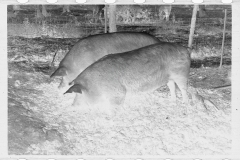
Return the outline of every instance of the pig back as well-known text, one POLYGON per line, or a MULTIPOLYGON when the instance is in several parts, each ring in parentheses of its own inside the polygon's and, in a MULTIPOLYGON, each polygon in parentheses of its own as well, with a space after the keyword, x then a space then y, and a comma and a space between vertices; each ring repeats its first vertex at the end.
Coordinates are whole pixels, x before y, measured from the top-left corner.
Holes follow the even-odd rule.
POLYGON ((91 64, 93 63, 102 57, 109 54, 118 53, 129 51, 146 46, 160 42, 158 39, 150 35, 143 33, 138 33, 130 32, 132 33, 124 32, 122 33, 117 33, 97 35, 91 36, 83 39, 78 42, 67 54, 62 61, 61 60, 60 66, 64 66, 68 68, 69 72, 76 76, 80 73, 91 64))
POLYGON ((82 72, 73 82, 77 84, 81 84, 87 88, 97 88, 102 87, 101 91, 102 90, 106 90, 110 88, 121 88, 123 87, 129 91, 133 91, 133 92, 153 90, 161 86, 166 84, 170 77, 174 77, 179 74, 188 77, 190 64, 190 56, 189 52, 186 48, 179 45, 168 43, 161 43, 153 45, 138 49, 128 52, 121 53, 108 55, 100 59, 91 65, 82 72))

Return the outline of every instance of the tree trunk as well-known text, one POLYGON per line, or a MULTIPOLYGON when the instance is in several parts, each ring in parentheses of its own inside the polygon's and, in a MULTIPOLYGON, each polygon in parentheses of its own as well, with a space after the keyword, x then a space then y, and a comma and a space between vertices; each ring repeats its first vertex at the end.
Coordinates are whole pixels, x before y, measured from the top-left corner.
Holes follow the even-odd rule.
POLYGON ((116 24, 116 5, 109 5, 109 32, 116 32, 117 31, 116 24))
POLYGON ((221 54, 220 67, 219 65, 220 69, 222 67, 223 59, 224 48, 225 36, 226 25, 227 15, 227 9, 225 9, 224 20, 223 36, 222 43, 222 45, 221 52, 222 50, 221 54))
POLYGON ((191 25, 189 37, 188 46, 190 48, 192 48, 193 37, 195 28, 196 21, 196 17, 198 8, 198 5, 194 5, 192 17, 191 21, 191 25))
POLYGON ((36 18, 42 18, 43 16, 40 10, 40 5, 37 5, 36 18))
POLYGON ((106 5, 105 4, 104 13, 104 29, 105 27, 104 33, 107 33, 107 25, 108 17, 107 14, 108 16, 107 12, 109 12, 107 10, 108 6, 106 5))

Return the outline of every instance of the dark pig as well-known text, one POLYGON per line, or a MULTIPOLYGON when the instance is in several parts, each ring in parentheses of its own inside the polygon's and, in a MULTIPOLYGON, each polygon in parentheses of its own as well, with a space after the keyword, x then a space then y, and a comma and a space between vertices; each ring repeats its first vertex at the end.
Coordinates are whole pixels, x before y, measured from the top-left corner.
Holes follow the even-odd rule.
POLYGON ((125 32, 119 32, 117 33, 111 33, 95 35, 87 37, 82 39, 74 45, 72 49, 68 52, 60 63, 58 69, 50 77, 58 76, 62 76, 62 81, 59 86, 59 90, 69 86, 69 82, 73 81, 84 69, 94 62, 106 55, 112 53, 119 53, 129 51, 146 46, 157 43, 160 41, 153 36, 145 33, 125 32))
MULTIPOLYGON (((123 104, 126 94, 130 95, 142 92, 148 92, 153 91, 164 85, 168 85, 173 100, 176 102, 175 83, 181 91, 184 103, 188 103, 187 88, 187 83, 189 75, 190 65, 190 55, 188 49, 177 44, 171 43, 159 43, 128 52, 108 55, 95 62, 83 71, 72 83, 75 84, 65 93, 73 93, 71 92, 81 93, 83 99, 88 106, 101 105, 101 102, 105 102, 110 106, 118 106, 123 104)), ((76 105, 76 98, 73 104, 76 105)))

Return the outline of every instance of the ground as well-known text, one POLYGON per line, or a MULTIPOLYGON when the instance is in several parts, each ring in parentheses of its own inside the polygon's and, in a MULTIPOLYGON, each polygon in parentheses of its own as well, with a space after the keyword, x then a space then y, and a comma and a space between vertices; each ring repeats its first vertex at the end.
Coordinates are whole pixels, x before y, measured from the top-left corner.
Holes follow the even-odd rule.
MULTIPOLYGON (((76 42, 77 38, 61 39, 45 37, 39 38, 28 38, 18 37, 8 29, 8 108, 9 154, 27 154, 31 155, 40 154, 54 155, 58 154, 65 155, 190 155, 223 155, 230 154, 231 148, 231 91, 229 88, 225 89, 214 89, 214 87, 225 85, 230 83, 226 75, 231 68, 231 32, 228 31, 224 52, 223 67, 218 69, 219 64, 221 37, 219 33, 212 34, 213 32, 206 34, 206 31, 210 32, 209 27, 197 32, 200 34, 195 41, 195 47, 192 51, 192 57, 188 91, 189 101, 189 105, 181 104, 181 95, 178 90, 178 97, 177 104, 171 103, 169 89, 165 86, 153 92, 139 95, 127 100, 123 108, 117 108, 114 115, 108 115, 99 111, 90 111, 86 113, 82 112, 80 107, 71 107, 75 94, 67 94, 63 95, 57 88, 60 82, 59 78, 50 79, 49 75, 55 70, 59 62, 67 52, 76 42), (54 54, 56 54, 54 62, 52 62, 54 54)), ((160 28, 149 31, 160 39, 166 41, 180 42, 186 46, 186 40, 184 40, 188 33, 181 35, 186 29, 181 26, 177 27, 168 22, 160 28), (175 32, 180 34, 171 34, 174 28, 175 32), (168 31, 166 26, 169 26, 168 31)), ((133 30, 143 29, 137 26, 133 30)), ((128 26, 120 29, 129 29, 128 26)))
MULTIPOLYGON (((183 105, 179 97, 177 105, 170 103, 169 92, 165 87, 152 93, 140 95, 134 99, 128 100, 125 108, 118 108, 114 117, 108 117, 108 115, 93 113, 82 114, 80 108, 74 108, 71 106, 74 96, 73 94, 64 95, 60 94, 57 88, 59 81, 58 79, 50 80, 49 76, 40 72, 30 73, 11 71, 9 75, 9 123, 10 127, 16 127, 13 129, 9 128, 10 131, 16 130, 9 133, 10 143, 9 149, 14 153, 18 153, 17 151, 19 142, 15 139, 21 134, 21 146, 24 151, 20 149, 19 153, 31 154, 60 154, 107 155, 143 155, 147 154, 154 155, 173 155, 200 154, 213 155, 227 154, 230 152, 231 138, 231 103, 231 94, 229 90, 217 90, 201 87, 201 77, 194 75, 189 78, 199 84, 198 91, 200 95, 209 100, 217 107, 211 105, 206 108, 200 104, 194 104, 192 103, 188 106, 183 105), (12 114, 20 116, 16 117, 11 117, 12 114), (18 124, 24 124, 19 127, 18 124)), ((229 67, 222 70, 216 69, 203 69, 205 75, 199 71, 192 69, 190 73, 197 73, 209 78, 209 82, 205 81, 211 87, 210 81, 225 80, 216 73, 226 74, 229 67), (210 74, 215 72, 215 77, 210 74)))

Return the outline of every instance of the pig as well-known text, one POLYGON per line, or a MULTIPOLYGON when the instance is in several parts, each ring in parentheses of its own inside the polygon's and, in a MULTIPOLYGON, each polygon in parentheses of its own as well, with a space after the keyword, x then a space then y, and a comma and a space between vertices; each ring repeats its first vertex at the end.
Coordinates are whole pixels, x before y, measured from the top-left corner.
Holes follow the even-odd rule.
MULTIPOLYGON (((103 101, 105 106, 106 104, 115 108, 123 105, 126 95, 131 95, 141 93, 154 91, 160 87, 167 84, 170 90, 171 96, 173 101, 176 101, 175 86, 176 83, 181 92, 184 103, 188 103, 187 88, 190 66, 190 52, 186 47, 173 43, 162 42, 127 52, 107 55, 97 61, 85 69, 76 79, 70 83, 74 85, 68 89, 65 93, 73 93, 73 92, 81 94, 85 105, 90 107, 95 106, 101 106, 103 101)), ((76 106, 82 104, 75 99, 73 105, 76 106)))
POLYGON ((93 35, 82 39, 78 41, 66 55, 60 63, 58 68, 55 71, 50 77, 58 76, 62 76, 62 81, 58 88, 63 92, 70 87, 69 84, 72 81, 86 68, 94 62, 106 55, 115 53, 119 53, 129 51, 146 46, 153 44, 159 43, 160 42, 157 38, 146 33, 130 32, 115 32, 117 33, 112 33, 93 35))

